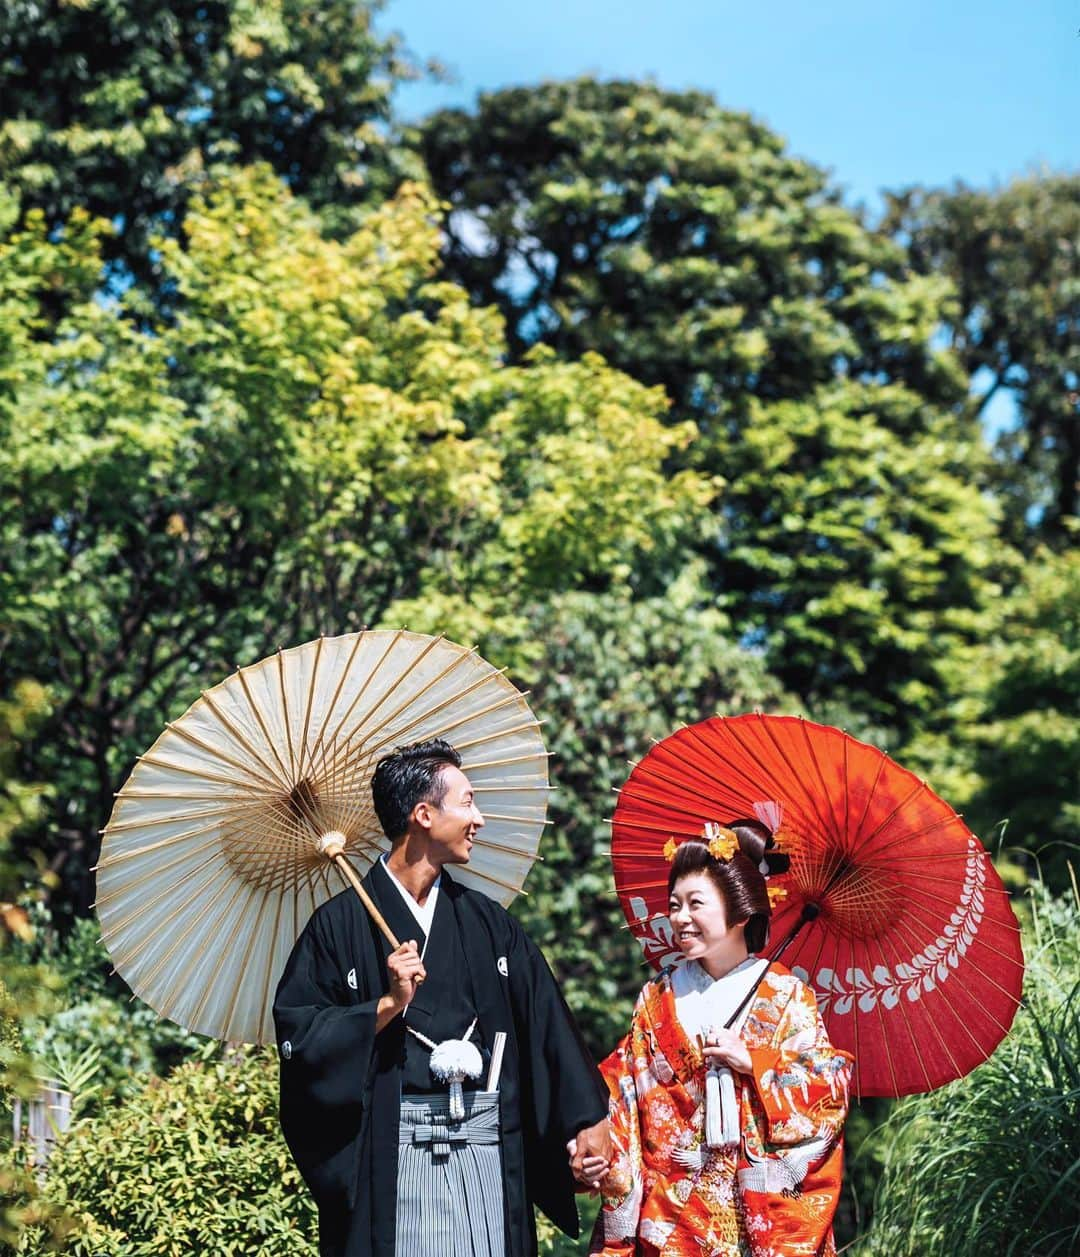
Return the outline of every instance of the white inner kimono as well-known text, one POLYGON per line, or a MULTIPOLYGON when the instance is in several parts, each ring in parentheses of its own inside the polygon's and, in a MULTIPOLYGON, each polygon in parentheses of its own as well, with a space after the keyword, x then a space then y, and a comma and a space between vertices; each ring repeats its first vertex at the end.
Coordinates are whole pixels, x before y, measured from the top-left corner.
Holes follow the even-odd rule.
MULTIPOLYGON (((684 1031, 691 1040, 700 1037, 702 1044, 710 1034, 723 1028, 768 966, 769 961, 752 955, 719 979, 713 979, 697 961, 688 960, 677 966, 671 976, 677 1016, 684 1031)), ((739 1114, 734 1076, 729 1067, 718 1065, 709 1069, 706 1075, 705 1100, 705 1143, 711 1147, 720 1147, 735 1143, 739 1140, 739 1114)), ((752 1003, 748 1001, 731 1029, 738 1033, 752 1003)))

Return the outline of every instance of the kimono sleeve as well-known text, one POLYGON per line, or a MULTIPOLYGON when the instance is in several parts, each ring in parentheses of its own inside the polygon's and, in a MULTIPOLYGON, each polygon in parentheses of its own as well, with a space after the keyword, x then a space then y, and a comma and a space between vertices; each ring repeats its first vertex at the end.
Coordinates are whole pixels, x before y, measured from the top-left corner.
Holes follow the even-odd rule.
POLYGON ((634 1046, 643 1000, 639 998, 630 1032, 599 1066, 609 1089, 609 1113, 614 1160, 601 1186, 601 1208, 598 1214, 590 1248, 590 1257, 631 1257, 637 1250, 637 1234, 643 1198, 643 1166, 640 1119, 638 1108, 634 1067, 634 1046))
POLYGON ((273 1006, 280 1061, 280 1117, 285 1140, 319 1207, 351 1205, 355 1194, 357 1161, 355 1141, 360 1135, 375 1043, 377 999, 361 1002, 342 976, 335 954, 333 930, 316 914, 298 939, 278 986, 273 1006))
POLYGON ((583 1042, 576 1023, 541 952, 517 924, 513 923, 508 968, 521 1074, 522 1128, 526 1138, 528 1175, 531 1196, 549 1218, 568 1234, 577 1236, 578 1224, 574 1181, 569 1168, 566 1143, 579 1132, 608 1116, 607 1092, 599 1072, 583 1042))
POLYGON ((813 1130, 819 1139, 830 1142, 840 1135, 847 1113, 849 1086, 854 1057, 831 1044, 811 990, 796 978, 788 978, 792 988, 769 1045, 749 1048, 752 1067, 752 1081, 767 1122, 766 1141, 775 1145, 802 1144, 813 1130))

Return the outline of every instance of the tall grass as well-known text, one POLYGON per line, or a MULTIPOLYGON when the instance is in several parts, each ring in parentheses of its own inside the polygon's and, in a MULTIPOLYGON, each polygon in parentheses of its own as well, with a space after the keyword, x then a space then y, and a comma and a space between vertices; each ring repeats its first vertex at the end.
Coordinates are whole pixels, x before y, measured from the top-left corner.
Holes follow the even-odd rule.
POLYGON ((1032 888, 1024 1001, 1008 1037, 989 1061, 963 1080, 930 1095, 903 1101, 873 1137, 883 1164, 870 1233, 848 1250, 859 1257, 1066 1257, 1080 1252, 1080 909, 1076 901, 1054 900, 1040 885, 1032 888))

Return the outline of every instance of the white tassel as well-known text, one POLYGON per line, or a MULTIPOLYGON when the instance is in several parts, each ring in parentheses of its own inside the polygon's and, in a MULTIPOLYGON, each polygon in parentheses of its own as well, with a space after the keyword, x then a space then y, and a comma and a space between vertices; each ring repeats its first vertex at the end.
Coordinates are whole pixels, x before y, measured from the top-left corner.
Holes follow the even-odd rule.
POLYGON ((705 1143, 712 1148, 724 1147, 737 1143, 740 1137, 738 1103, 734 1079, 732 1071, 725 1067, 709 1068, 706 1074, 705 1103, 705 1143))
POLYGON ((436 1046, 432 1052, 430 1064, 431 1074, 436 1081, 449 1083, 449 1115, 451 1120, 460 1121, 465 1117, 462 1082, 466 1078, 474 1080, 481 1076, 483 1064, 481 1054, 475 1045, 465 1040, 446 1040, 436 1046))

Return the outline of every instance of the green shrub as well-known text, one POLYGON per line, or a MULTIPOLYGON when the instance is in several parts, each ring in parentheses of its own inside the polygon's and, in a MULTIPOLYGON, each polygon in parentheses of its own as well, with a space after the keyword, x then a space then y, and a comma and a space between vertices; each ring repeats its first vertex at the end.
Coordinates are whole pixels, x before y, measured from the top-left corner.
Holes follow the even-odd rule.
POLYGON ((1064 1257, 1080 1251, 1080 913, 1076 902, 1054 901, 1039 887, 1034 889, 1024 1002, 1010 1034, 991 1059, 968 1077, 933 1094, 904 1101, 875 1136, 884 1149, 884 1171, 875 1200, 874 1220, 863 1257, 1064 1257))
MULTIPOLYGON (((285 1146, 278 1127, 276 1064, 272 1053, 254 1051, 211 1062, 187 1061, 165 1080, 153 1079, 126 1103, 75 1124, 55 1147, 41 1191, 42 1200, 72 1216, 78 1230, 61 1242, 59 1251, 83 1257, 185 1257, 198 1253, 224 1257, 302 1257, 315 1254, 316 1219, 314 1206, 285 1146)), ((24 1255, 43 1251, 45 1236, 32 1228, 16 1251, 24 1255)))

